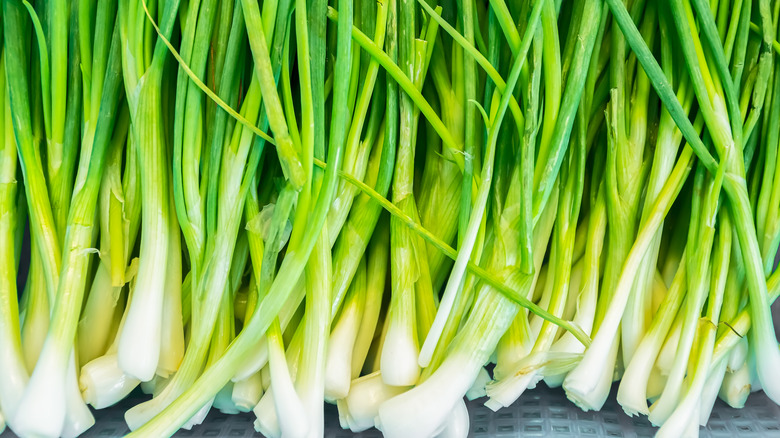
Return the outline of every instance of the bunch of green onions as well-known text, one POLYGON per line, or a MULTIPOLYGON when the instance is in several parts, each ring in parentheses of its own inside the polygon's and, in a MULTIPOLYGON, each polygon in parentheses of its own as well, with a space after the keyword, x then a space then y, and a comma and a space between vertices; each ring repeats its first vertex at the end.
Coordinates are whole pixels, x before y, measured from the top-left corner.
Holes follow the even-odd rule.
POLYGON ((202 423, 210 411, 254 414, 256 430, 269 437, 315 437, 324 435, 324 403, 337 404, 341 427, 357 432, 376 427, 389 437, 468 436, 466 400, 481 398, 493 411, 510 405, 540 382, 562 390, 582 410, 600 410, 617 381, 617 400, 628 415, 647 415, 661 436, 697 436, 717 399, 741 408, 752 390, 762 389, 780 404, 780 354, 769 307, 780 294, 780 275, 773 269, 780 242, 780 123, 779 2, 767 0, 514 0, 48 0, 3 0, 0 61, 0 423, 20 436, 76 437, 94 425, 93 413, 140 391, 150 396, 124 413, 132 436, 167 436, 202 423))

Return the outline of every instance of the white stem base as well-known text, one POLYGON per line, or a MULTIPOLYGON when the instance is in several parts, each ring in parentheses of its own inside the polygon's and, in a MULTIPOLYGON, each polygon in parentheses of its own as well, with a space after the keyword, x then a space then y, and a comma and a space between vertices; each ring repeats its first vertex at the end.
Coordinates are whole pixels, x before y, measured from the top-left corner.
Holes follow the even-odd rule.
POLYGON ((82 367, 79 383, 83 399, 96 409, 102 409, 113 405, 126 397, 140 382, 124 373, 119 367, 116 354, 111 354, 94 359, 82 367))
POLYGON ((602 352, 591 351, 596 344, 596 340, 586 352, 580 364, 567 375, 562 385, 568 398, 579 407, 585 411, 594 410, 600 410, 607 398, 612 384, 619 343, 616 335, 611 341, 611 344, 601 344, 602 352))
POLYGON ((214 399, 213 406, 216 409, 225 414, 238 414, 240 411, 233 401, 232 394, 233 394, 234 386, 233 382, 228 382, 217 394, 214 399))
POLYGON ((705 384, 700 401, 699 415, 699 426, 706 426, 715 403, 726 372, 726 362, 721 360, 721 363, 710 368, 710 373, 705 384))
POLYGON ((246 379, 234 383, 232 394, 231 393, 232 400, 236 407, 241 412, 250 412, 259 402, 263 394, 263 385, 261 372, 257 372, 246 379))
POLYGON ((723 380, 719 393, 719 397, 730 406, 733 408, 743 408, 746 400, 752 389, 749 367, 746 361, 742 366, 733 373, 726 373, 723 380))
POLYGON ((267 337, 263 336, 257 346, 252 348, 245 361, 243 361, 241 366, 237 371, 235 375, 232 379, 233 382, 237 382, 248 378, 262 369, 268 364, 268 350, 267 337))
POLYGON ((380 371, 352 380, 349 394, 343 399, 337 401, 341 426, 356 433, 364 431, 374 426, 374 421, 378 414, 380 405, 384 402, 408 390, 408 387, 390 386, 384 383, 380 371))
POLYGON ((61 435, 65 423, 67 396, 65 383, 66 379, 67 359, 60 354, 58 347, 52 344, 53 339, 48 337, 24 394, 21 399, 13 422, 15 432, 20 436, 57 437, 61 435))
POLYGON ((415 331, 409 322, 402 318, 397 321, 390 321, 388 329, 382 348, 380 362, 380 368, 382 372, 382 377, 385 383, 392 386, 412 386, 418 381, 420 373, 420 367, 418 363, 419 350, 415 331))
POLYGON ((474 362, 472 358, 455 353, 451 354, 429 378, 417 386, 381 404, 375 423, 376 427, 388 438, 405 438, 413 436, 434 436, 442 431, 446 421, 455 406, 462 398, 476 379, 482 364, 474 362))
POLYGON ((465 402, 461 400, 460 402, 456 404, 451 413, 443 430, 435 438, 467 438, 468 436, 470 422, 467 408, 465 402))
POLYGON ((269 388, 261 398, 260 400, 253 409, 256 419, 254 423, 255 430, 264 436, 270 438, 276 438, 281 437, 281 432, 277 415, 276 409, 274 405, 273 389, 269 388))
POLYGON ((469 401, 486 396, 487 395, 486 388, 487 383, 490 382, 491 378, 489 374, 483 366, 480 370, 478 375, 472 386, 466 393, 466 397, 469 401))
POLYGON ((182 429, 191 430, 195 426, 202 424, 209 412, 215 399, 211 399, 194 414, 182 427, 182 429))

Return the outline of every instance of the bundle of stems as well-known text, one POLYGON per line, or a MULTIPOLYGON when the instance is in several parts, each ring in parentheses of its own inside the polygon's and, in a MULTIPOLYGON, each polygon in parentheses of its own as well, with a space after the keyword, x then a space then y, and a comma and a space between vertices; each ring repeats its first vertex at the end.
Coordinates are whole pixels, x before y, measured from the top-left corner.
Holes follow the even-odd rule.
POLYGON ((536 385, 561 386, 572 403, 585 410, 601 409, 618 380, 617 401, 628 415, 647 415, 660 436, 697 436, 718 397, 738 408, 756 387, 780 403, 780 356, 769 306, 780 294, 780 278, 773 266, 780 243, 780 66, 776 61, 780 5, 769 0, 586 0, 569 4, 553 0, 383 0, 187 0, 4 0, 0 63, 0 431, 7 426, 19 436, 78 436, 94 424, 92 411, 116 404, 137 390, 150 396, 124 413, 132 436, 165 436, 200 425, 214 408, 226 414, 252 413, 256 430, 270 437, 316 437, 325 434, 325 402, 337 405, 341 427, 356 432, 375 427, 388 437, 468 436, 466 399, 480 398, 493 411, 509 406, 536 385))

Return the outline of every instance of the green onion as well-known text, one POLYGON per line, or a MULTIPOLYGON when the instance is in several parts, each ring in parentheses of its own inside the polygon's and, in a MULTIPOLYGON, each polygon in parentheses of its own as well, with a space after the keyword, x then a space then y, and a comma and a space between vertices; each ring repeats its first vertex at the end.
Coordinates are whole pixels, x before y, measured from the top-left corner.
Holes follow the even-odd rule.
POLYGON ((358 433, 374 427, 387 436, 467 436, 469 415, 464 397, 496 410, 509 406, 543 380, 585 411, 602 407, 618 379, 617 401, 628 415, 646 415, 662 436, 695 436, 719 398, 733 407, 744 407, 751 388, 761 386, 774 401, 780 397, 775 370, 780 359, 769 306, 780 294, 780 274, 772 271, 780 240, 778 144, 780 140, 780 67, 775 61, 778 8, 768 0, 579 1, 537 0, 392 0, 381 2, 306 0, 93 0, 35 2, 8 0, 3 3, 0 92, 0 363, 0 426, 22 436, 78 436, 94 424, 93 409, 116 405, 138 388, 151 397, 124 412, 132 436, 168 436, 206 422, 210 411, 253 415, 255 429, 268 437, 319 437, 325 432, 325 402, 337 405, 341 427, 358 433), (29 229, 30 257, 21 249, 29 229))

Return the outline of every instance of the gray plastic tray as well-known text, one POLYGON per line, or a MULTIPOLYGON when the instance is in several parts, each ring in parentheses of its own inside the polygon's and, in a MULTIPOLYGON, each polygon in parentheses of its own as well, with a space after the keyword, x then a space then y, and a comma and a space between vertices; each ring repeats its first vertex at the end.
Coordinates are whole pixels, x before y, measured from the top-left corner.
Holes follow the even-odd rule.
MULTIPOLYGON (((615 389, 602 410, 598 412, 583 412, 568 401, 560 387, 552 390, 541 383, 536 389, 527 391, 516 403, 495 413, 483 405, 484 399, 478 399, 468 403, 470 418, 470 436, 475 438, 542 437, 624 437, 628 438, 653 436, 656 430, 645 417, 627 417, 614 399, 615 389)), ((732 409, 719 400, 714 407, 710 420, 706 427, 700 429, 700 437, 726 437, 775 438, 780 437, 780 408, 765 396, 764 392, 757 392, 750 395, 744 409, 732 409)), ((186 437, 241 437, 260 436, 253 428, 253 414, 227 415, 212 410, 205 423, 190 430, 179 431, 175 436, 186 437)), ((123 418, 124 410, 143 399, 137 395, 113 407, 95 412, 97 423, 83 437, 110 437, 121 436, 129 432, 123 418)), ((373 429, 357 434, 340 429, 337 412, 334 405, 326 405, 325 438, 380 438, 381 433, 373 429)), ((9 438, 15 436, 7 430, 0 438, 9 438)))

